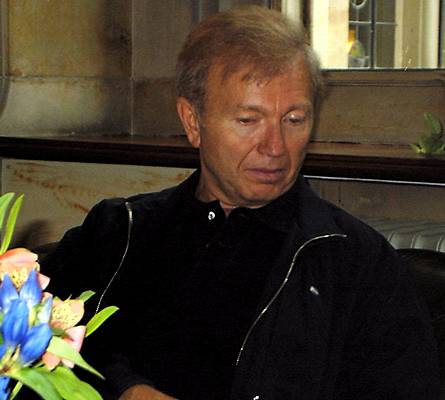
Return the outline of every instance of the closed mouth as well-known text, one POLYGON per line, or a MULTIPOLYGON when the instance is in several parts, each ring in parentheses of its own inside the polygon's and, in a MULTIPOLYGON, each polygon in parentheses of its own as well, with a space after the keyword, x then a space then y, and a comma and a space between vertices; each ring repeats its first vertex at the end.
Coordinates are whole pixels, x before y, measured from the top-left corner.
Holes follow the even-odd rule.
POLYGON ((283 168, 249 168, 248 171, 252 174, 258 179, 264 183, 272 183, 282 178, 282 177, 286 170, 283 168))

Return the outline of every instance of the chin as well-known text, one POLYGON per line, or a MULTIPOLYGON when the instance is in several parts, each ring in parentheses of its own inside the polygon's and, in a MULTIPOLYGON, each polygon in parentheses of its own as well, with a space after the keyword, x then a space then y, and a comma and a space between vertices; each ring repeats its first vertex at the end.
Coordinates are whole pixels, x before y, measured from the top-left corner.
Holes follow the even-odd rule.
POLYGON ((245 200, 247 205, 253 207, 261 207, 271 202, 285 193, 285 190, 279 191, 281 190, 270 190, 267 192, 262 192, 264 193, 258 192, 249 194, 244 197, 245 200))

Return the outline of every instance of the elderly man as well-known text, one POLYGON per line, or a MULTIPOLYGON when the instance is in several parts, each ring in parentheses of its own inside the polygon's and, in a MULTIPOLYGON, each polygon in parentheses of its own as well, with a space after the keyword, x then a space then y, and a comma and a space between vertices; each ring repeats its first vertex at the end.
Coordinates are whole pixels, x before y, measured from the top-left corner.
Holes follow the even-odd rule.
POLYGON ((99 304, 117 304, 121 310, 108 323, 108 334, 96 335, 101 341, 93 345, 101 363, 92 363, 107 376, 107 385, 122 399, 323 399, 436 399, 438 386, 435 347, 428 319, 403 266, 385 239, 364 224, 313 194, 299 173, 310 137, 322 83, 318 63, 301 30, 277 12, 253 6, 214 15, 197 26, 189 36, 180 55, 177 70, 177 110, 190 144, 200 150, 200 169, 179 186, 161 192, 103 201, 90 212, 83 225, 68 232, 54 254, 46 261, 46 268, 56 269, 69 294, 88 281, 99 294, 99 304))

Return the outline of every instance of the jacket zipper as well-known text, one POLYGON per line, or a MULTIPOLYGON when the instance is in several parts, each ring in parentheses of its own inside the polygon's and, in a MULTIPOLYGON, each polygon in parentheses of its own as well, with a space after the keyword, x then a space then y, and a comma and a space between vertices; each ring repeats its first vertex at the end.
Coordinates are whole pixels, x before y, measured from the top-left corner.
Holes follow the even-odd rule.
POLYGON ((246 334, 239 351, 236 361, 235 366, 238 366, 239 363, 247 342, 252 333, 252 332, 258 323, 269 309, 283 290, 287 283, 294 268, 297 259, 300 253, 309 245, 319 240, 325 240, 334 237, 338 237, 345 238, 348 236, 344 234, 326 234, 309 239, 298 248, 293 257, 286 275, 281 284, 269 301, 261 311, 251 325, 246 334))
MULTIPOLYGON (((308 240, 298 248, 293 257, 287 273, 281 284, 264 308, 261 311, 251 325, 246 334, 239 351, 236 361, 235 366, 238 366, 242 354, 245 348, 247 342, 252 333, 253 330, 275 301, 286 285, 293 270, 298 256, 307 246, 319 240, 325 240, 334 237, 340 237, 344 238, 348 235, 340 234, 328 234, 315 237, 308 240)), ((101 304, 106 293, 119 272, 125 259, 129 248, 133 223, 133 212, 129 202, 125 202, 125 206, 127 211, 128 217, 127 237, 125 249, 123 251, 121 259, 117 268, 108 282, 99 299, 95 313, 99 311, 101 304)))
POLYGON ((105 295, 112 283, 118 274, 122 266, 127 254, 129 248, 133 223, 133 212, 131 206, 129 202, 125 202, 125 205, 128 217, 127 236, 126 245, 117 268, 108 282, 99 299, 95 312, 97 315, 102 302, 105 295))

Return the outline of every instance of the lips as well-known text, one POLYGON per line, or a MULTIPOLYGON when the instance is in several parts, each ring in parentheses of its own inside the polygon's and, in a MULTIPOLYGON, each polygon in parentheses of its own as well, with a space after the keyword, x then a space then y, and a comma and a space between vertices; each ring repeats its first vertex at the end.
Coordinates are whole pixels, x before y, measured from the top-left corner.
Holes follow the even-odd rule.
POLYGON ((250 168, 246 171, 248 171, 249 175, 253 176, 255 179, 261 183, 267 183, 271 184, 281 180, 285 174, 286 170, 283 168, 250 168))

